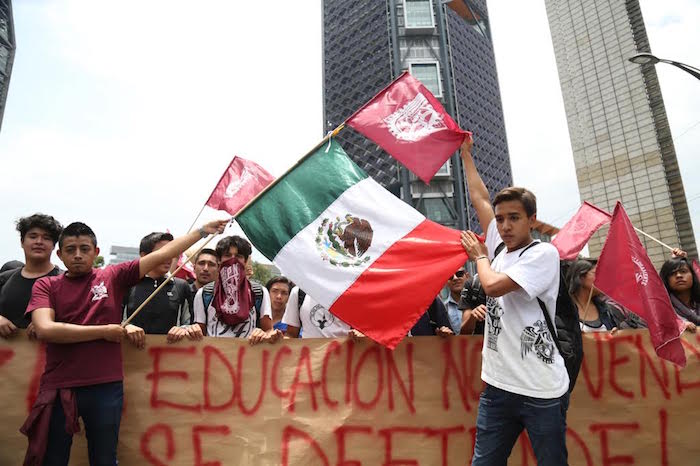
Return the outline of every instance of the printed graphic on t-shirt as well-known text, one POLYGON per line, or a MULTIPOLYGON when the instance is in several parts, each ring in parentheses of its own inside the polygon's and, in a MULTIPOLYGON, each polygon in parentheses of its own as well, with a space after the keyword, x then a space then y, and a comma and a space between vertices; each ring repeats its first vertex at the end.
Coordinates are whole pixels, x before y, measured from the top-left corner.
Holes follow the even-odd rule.
POLYGON ((333 324, 335 320, 335 316, 326 309, 326 308, 319 304, 316 304, 312 309, 310 313, 310 319, 313 324, 317 327, 322 330, 327 327, 333 324))
MULTIPOLYGON (((252 331, 254 327, 256 319, 256 311, 254 307, 250 311, 249 319, 245 321, 232 325, 228 325, 219 320, 215 312, 212 312, 212 316, 211 318, 213 330, 211 336, 223 337, 244 338, 248 337, 252 331)), ((214 310, 212 307, 210 310, 214 310)))
POLYGON ((492 350, 498 352, 497 341, 502 328, 501 323, 501 318, 503 314, 503 310, 499 304, 497 299, 491 297, 487 297, 487 303, 486 301, 488 325, 487 347, 492 350))
POLYGON ((93 293, 92 302, 97 301, 108 297, 108 292, 106 287, 104 283, 104 281, 103 280, 100 284, 93 286, 91 289, 92 295, 93 293))
POLYGON ((538 358, 547 364, 553 364, 554 348, 552 337, 547 327, 546 321, 538 320, 531 326, 525 327, 521 335, 521 358, 524 359, 526 355, 533 351, 538 358))

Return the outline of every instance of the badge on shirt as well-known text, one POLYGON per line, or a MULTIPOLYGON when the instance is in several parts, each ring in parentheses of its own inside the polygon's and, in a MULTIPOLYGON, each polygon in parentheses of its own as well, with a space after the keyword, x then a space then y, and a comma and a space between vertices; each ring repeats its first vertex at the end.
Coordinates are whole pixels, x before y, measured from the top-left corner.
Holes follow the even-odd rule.
POLYGON ((97 301, 108 297, 108 292, 106 286, 105 287, 104 282, 103 280, 100 284, 96 285, 91 288, 91 291, 93 294, 92 302, 97 301))

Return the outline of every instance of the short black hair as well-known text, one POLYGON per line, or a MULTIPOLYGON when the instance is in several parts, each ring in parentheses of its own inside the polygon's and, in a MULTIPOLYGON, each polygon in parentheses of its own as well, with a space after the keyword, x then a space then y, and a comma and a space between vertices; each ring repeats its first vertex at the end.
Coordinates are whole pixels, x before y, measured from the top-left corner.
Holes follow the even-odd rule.
POLYGON ((94 247, 98 246, 95 234, 91 228, 87 225, 81 222, 73 222, 64 228, 61 233, 58 240, 59 248, 60 250, 66 237, 73 237, 86 236, 90 237, 94 247))
POLYGON ((266 283, 265 287, 270 291, 272 286, 275 284, 279 283, 283 283, 287 285, 288 285, 290 293, 292 288, 292 284, 288 278, 284 276, 277 276, 272 278, 266 283))
POLYGON ((37 213, 30 216, 20 218, 16 223, 16 230, 20 233, 21 241, 24 241, 26 235, 29 230, 33 228, 39 228, 48 232, 52 239, 54 246, 58 241, 63 229, 62 225, 52 216, 39 213, 37 213))
POLYGON ((205 254, 214 256, 218 259, 220 259, 220 257, 217 252, 213 249, 209 248, 204 248, 195 256, 193 260, 193 264, 196 264, 199 259, 200 256, 205 254))
POLYGON ((500 191, 495 197, 493 203, 494 209, 499 203, 509 201, 518 201, 522 204, 527 216, 530 217, 536 214, 537 210, 536 203, 536 196, 532 192, 525 188, 517 187, 507 187, 500 191))
POLYGON ((172 241, 174 238, 172 234, 165 232, 154 232, 147 235, 141 239, 139 247, 139 253, 145 254, 149 254, 154 251, 155 246, 158 242, 165 241, 172 241))
POLYGON ((224 237, 216 244, 216 252, 218 257, 222 258, 234 245, 237 249, 237 254, 242 255, 246 261, 252 253, 252 246, 247 240, 237 235, 224 237))

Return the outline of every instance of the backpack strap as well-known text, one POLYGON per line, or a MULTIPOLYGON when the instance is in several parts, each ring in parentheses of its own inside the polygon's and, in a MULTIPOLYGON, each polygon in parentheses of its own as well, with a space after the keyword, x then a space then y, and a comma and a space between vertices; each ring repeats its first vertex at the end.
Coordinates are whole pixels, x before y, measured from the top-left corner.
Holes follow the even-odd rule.
POLYGON ((540 307, 544 315, 547 325, 549 331, 560 354, 563 355, 557 335, 558 335, 549 315, 545 304, 538 296, 537 300, 540 307))
POLYGON ((300 288, 298 290, 298 309, 300 313, 301 309, 301 308, 306 296, 306 292, 300 288))
POLYGON ((261 284, 253 280, 249 280, 254 297, 254 306, 256 310, 256 320, 255 324, 257 328, 260 328, 261 312, 262 302, 264 297, 261 284))

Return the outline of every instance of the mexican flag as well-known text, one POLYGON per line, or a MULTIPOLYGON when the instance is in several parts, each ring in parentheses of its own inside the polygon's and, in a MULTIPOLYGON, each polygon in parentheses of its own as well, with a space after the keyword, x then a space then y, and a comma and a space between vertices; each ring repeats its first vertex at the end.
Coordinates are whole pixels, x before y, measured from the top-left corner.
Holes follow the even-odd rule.
POLYGON ((339 318, 381 344, 394 348, 426 310, 453 272, 466 262, 467 256, 460 243, 458 231, 434 223, 383 188, 352 162, 337 142, 331 139, 284 176, 237 217, 237 221, 256 248, 282 270, 308 294, 339 318))

